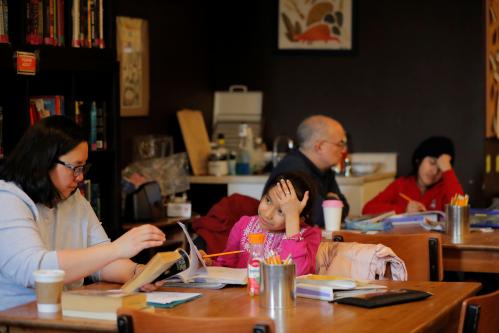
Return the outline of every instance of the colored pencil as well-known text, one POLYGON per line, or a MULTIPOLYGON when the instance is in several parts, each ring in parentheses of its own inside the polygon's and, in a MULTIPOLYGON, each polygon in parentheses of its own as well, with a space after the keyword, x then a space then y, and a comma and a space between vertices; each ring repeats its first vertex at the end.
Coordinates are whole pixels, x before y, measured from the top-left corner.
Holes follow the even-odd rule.
POLYGON ((243 250, 239 250, 237 251, 233 251, 218 253, 208 255, 204 255, 203 258, 208 258, 222 256, 227 255, 241 253, 245 251, 243 250))
POLYGON ((399 193, 400 196, 409 202, 410 201, 415 201, 412 199, 408 196, 402 193, 399 193))

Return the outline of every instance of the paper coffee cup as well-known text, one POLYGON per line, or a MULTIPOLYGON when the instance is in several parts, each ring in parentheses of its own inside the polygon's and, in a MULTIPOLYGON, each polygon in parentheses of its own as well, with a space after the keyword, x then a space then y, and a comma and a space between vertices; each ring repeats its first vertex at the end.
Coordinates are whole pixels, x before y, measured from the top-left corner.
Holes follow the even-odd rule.
POLYGON ((324 215, 325 227, 326 231, 335 231, 340 230, 343 204, 342 200, 324 200, 322 204, 324 215))
POLYGON ((64 280, 65 272, 61 270, 51 269, 46 269, 42 270, 38 270, 34 272, 38 312, 48 313, 59 312, 61 309, 61 296, 64 284, 64 280))

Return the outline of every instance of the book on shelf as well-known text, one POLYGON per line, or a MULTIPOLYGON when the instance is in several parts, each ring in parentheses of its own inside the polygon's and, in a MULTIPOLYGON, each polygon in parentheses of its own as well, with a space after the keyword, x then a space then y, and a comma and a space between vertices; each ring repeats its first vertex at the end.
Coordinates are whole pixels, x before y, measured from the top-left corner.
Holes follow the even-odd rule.
POLYGON ((77 48, 84 47, 89 48, 93 47, 100 48, 104 48, 104 0, 73 0, 71 14, 72 12, 72 32, 71 45, 77 48))
POLYGON ((177 222, 183 230, 190 247, 189 259, 190 263, 189 268, 164 280, 166 287, 170 283, 174 283, 178 286, 179 282, 186 284, 194 283, 199 287, 204 287, 203 284, 207 284, 208 288, 213 289, 222 287, 228 284, 243 285, 247 284, 247 269, 243 268, 233 268, 225 267, 207 266, 198 250, 194 244, 184 224, 180 222, 177 222))
POLYGON ((31 96, 29 102, 29 106, 30 124, 33 125, 39 120, 52 115, 65 115, 64 100, 64 96, 60 95, 47 95, 45 96, 31 96))
POLYGON ((328 301, 331 301, 346 297, 372 292, 378 290, 386 289, 387 287, 383 285, 375 284, 365 281, 355 280, 343 277, 310 274, 297 277, 296 282, 296 295, 300 297, 310 298, 328 301))
POLYGON ((65 10, 65 0, 50 0, 46 1, 40 0, 26 0, 26 22, 25 27, 26 31, 25 40, 27 44, 34 45, 41 45, 64 46, 65 44, 64 38, 65 10))
POLYGON ((142 309, 147 307, 147 298, 145 293, 126 293, 121 290, 116 290, 78 289, 76 290, 64 291, 61 298, 62 312, 63 316, 74 317, 109 320, 116 320, 117 316, 117 309, 121 307, 136 309, 142 309))
POLYGON ((146 284, 151 283, 163 274, 168 274, 172 272, 177 273, 180 271, 185 270, 190 265, 189 258, 185 252, 185 251, 179 249, 174 251, 160 252, 156 253, 148 262, 140 273, 125 283, 121 288, 122 291, 128 293, 136 291, 142 286, 146 284))
POLYGON ((107 110, 105 102, 98 102, 94 100, 90 101, 83 101, 77 100, 75 103, 75 110, 74 121, 89 133, 89 144, 92 151, 107 150, 107 110))

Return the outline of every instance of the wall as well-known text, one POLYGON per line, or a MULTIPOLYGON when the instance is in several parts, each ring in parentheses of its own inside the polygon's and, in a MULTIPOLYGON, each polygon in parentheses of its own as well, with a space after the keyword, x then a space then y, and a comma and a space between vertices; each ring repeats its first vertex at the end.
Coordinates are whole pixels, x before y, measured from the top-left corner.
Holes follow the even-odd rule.
POLYGON ((412 151, 419 141, 430 135, 438 134, 450 136, 456 144, 456 172, 475 203, 482 203, 481 190, 484 148, 484 25, 483 2, 474 0, 453 1, 443 0, 399 1, 395 0, 357 1, 355 8, 356 52, 346 55, 327 53, 300 54, 278 51, 276 47, 276 1, 263 0, 247 1, 171 1, 145 0, 138 3, 127 0, 116 5, 118 14, 149 18, 151 31, 151 114, 148 118, 122 119, 123 163, 130 161, 129 145, 131 135, 152 132, 173 134, 177 149, 184 148, 174 113, 185 106, 204 111, 206 124, 211 123, 213 90, 226 90, 230 84, 240 83, 264 92, 263 114, 265 119, 264 139, 269 145, 275 136, 285 133, 292 135, 297 125, 305 116, 316 113, 328 114, 342 122, 350 135, 354 152, 394 151, 399 153, 399 174, 409 172, 412 151))

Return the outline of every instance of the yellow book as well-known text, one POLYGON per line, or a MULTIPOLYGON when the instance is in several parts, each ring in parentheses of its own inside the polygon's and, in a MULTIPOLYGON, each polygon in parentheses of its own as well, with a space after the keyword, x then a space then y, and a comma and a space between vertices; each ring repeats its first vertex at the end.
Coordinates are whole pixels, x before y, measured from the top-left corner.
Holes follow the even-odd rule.
POLYGON ((182 248, 174 251, 156 253, 146 265, 142 272, 127 282, 121 287, 121 290, 126 293, 130 293, 138 290, 141 286, 152 282, 162 274, 170 276, 185 270, 189 267, 189 257, 182 248))
POLYGON ((81 289, 66 291, 62 293, 62 312, 64 316, 109 320, 116 320, 117 316, 117 309, 121 307, 136 309, 141 309, 147 306, 146 294, 142 293, 125 293, 121 290, 117 289, 111 290, 81 289))

